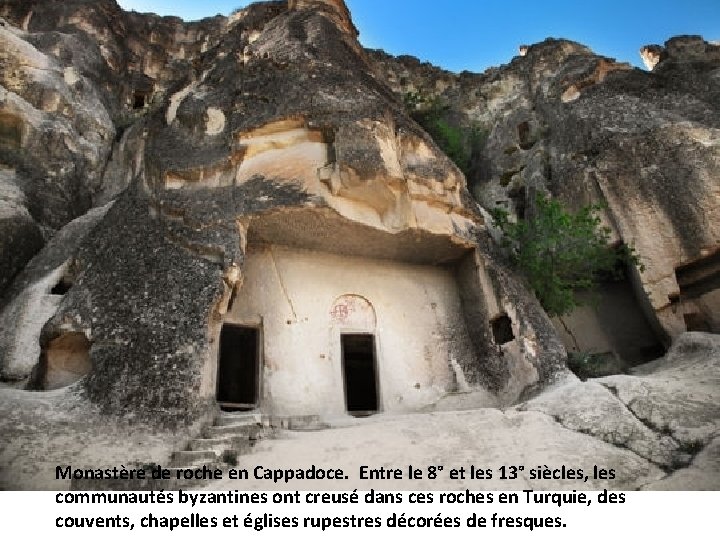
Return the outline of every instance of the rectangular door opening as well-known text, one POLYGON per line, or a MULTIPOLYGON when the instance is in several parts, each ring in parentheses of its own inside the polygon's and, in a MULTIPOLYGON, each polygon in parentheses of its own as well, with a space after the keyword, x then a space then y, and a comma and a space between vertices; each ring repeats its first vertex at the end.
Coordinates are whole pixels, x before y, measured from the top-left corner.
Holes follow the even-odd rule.
POLYGON ((250 410, 257 407, 259 394, 260 354, 260 332, 258 328, 225 324, 222 328, 220 336, 220 348, 218 366, 217 399, 222 409, 233 410, 250 410))
POLYGON ((346 403, 347 411, 354 416, 368 416, 375 413, 379 410, 374 335, 370 334, 342 334, 341 338, 343 369, 346 403))

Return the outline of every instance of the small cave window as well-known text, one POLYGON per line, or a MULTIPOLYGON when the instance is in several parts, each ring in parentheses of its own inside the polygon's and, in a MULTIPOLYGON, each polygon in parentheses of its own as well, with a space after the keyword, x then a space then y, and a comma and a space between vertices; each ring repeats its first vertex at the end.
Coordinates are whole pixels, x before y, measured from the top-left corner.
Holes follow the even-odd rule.
POLYGON ((62 296, 66 294, 70 289, 72 285, 71 281, 65 276, 59 280, 53 287, 50 292, 51 295, 55 295, 62 296))
POLYGON ((529 146, 533 146, 530 143, 530 126, 528 122, 524 121, 517 126, 517 130, 519 142, 520 147, 524 150, 527 150, 529 146))
POLYGON ((132 105, 134 110, 143 109, 146 105, 147 99, 147 95, 142 92, 135 92, 133 95, 132 105))
POLYGON ((508 315, 503 314, 491 320, 491 327, 494 341, 498 346, 513 341, 515 338, 512 327, 512 321, 508 315))
POLYGON ((10 113, 0 112, 0 144, 5 144, 14 147, 19 147, 22 143, 22 134, 23 130, 22 125, 22 121, 20 117, 10 113))
POLYGON ((335 130, 331 128, 323 128, 321 132, 322 136, 323 143, 327 145, 327 155, 326 160, 328 165, 334 164, 337 162, 337 158, 335 144, 335 130))

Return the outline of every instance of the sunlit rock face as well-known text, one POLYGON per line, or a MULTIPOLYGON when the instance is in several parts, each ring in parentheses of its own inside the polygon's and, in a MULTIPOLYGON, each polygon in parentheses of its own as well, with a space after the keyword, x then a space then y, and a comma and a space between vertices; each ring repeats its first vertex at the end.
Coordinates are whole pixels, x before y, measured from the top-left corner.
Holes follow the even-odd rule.
POLYGON ((63 226, 95 206, 104 204, 128 187, 133 166, 126 161, 132 123, 150 106, 161 101, 165 88, 192 67, 192 63, 203 51, 212 46, 225 27, 225 20, 210 19, 200 23, 183 23, 180 19, 125 13, 112 1, 88 2, 53 2, 9 0, 0 3, 0 173, 0 186, 15 195, 2 197, 2 239, 0 243, 0 292, 4 289, 42 245, 63 226))
POLYGON ((648 70, 653 70, 659 63, 664 62, 671 64, 685 63, 716 64, 720 61, 720 45, 716 42, 707 42, 700 36, 676 36, 667 41, 664 46, 656 45, 647 45, 640 49, 640 54, 648 70))
POLYGON ((372 52, 378 78, 387 81, 399 96, 411 91, 441 98, 450 108, 450 121, 464 129, 479 128, 487 137, 475 152, 468 180, 471 191, 486 208, 500 206, 519 216, 532 212, 537 193, 549 193, 573 208, 598 201, 607 205, 603 221, 612 229, 615 240, 635 247, 646 270, 631 272, 630 280, 640 305, 661 341, 668 342, 686 330, 719 331, 718 254, 720 250, 720 201, 717 178, 720 171, 720 88, 718 47, 696 36, 682 36, 669 40, 664 47, 650 46, 642 50, 651 73, 598 56, 584 46, 564 40, 550 40, 528 47, 526 53, 506 65, 478 74, 452 74, 409 57, 394 58, 377 51, 372 52))
POLYGON ((338 27, 349 33, 357 36, 358 32, 352 21, 350 12, 345 4, 344 0, 288 0, 288 9, 291 11, 297 10, 312 9, 325 13, 331 16, 338 27))
POLYGON ((270 413, 338 415, 351 410, 344 397, 344 334, 372 335, 375 385, 371 412, 416 410, 431 407, 451 394, 470 392, 477 406, 513 403, 565 375, 563 347, 547 317, 516 275, 499 259, 485 229, 482 211, 471 197, 463 174, 407 114, 402 101, 375 73, 373 59, 357 42, 357 31, 342 0, 256 3, 231 15, 194 23, 121 11, 112 1, 90 2, 0 2, 9 59, 30 74, 2 84, 14 108, 2 119, 12 152, 5 177, 18 193, 14 203, 22 213, 23 196, 52 201, 60 208, 46 226, 49 237, 58 229, 63 241, 48 244, 6 291, 4 304, 32 322, 32 330, 0 335, 0 346, 12 351, 31 350, 31 341, 41 344, 38 362, 4 364, 2 374, 41 390, 69 384, 105 412, 171 427, 192 422, 216 411, 225 329, 232 325, 256 329, 261 341, 257 386, 250 404, 270 413), (44 185, 45 172, 28 173, 32 155, 42 171, 64 171, 62 193, 78 193, 79 203, 51 197, 44 185), (68 220, 114 198, 113 206, 79 226, 68 220), (355 323, 349 312, 360 307, 374 314, 374 325, 355 323), (30 75, 39 77, 44 89, 35 96, 30 75), (59 127, 42 131, 49 121, 59 127))
POLYGON ((640 49, 640 55, 642 59, 644 64, 649 71, 652 71, 662 59, 665 52, 663 47, 656 45, 647 45, 640 49))

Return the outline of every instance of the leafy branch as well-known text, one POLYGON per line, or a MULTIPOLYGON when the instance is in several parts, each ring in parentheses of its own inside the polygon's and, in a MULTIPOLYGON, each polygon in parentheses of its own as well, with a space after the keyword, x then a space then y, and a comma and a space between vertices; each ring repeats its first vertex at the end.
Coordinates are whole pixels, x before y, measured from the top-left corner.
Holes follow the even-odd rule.
POLYGON ((465 174, 469 174, 473 154, 484 146, 488 133, 477 125, 467 128, 455 126, 447 118, 450 107, 440 98, 436 96, 429 98, 417 92, 409 92, 404 95, 404 105, 410 115, 433 139, 440 148, 458 167, 465 174))
POLYGON ((536 207, 532 217, 515 222, 511 221, 506 210, 498 208, 491 211, 494 223, 503 233, 503 243, 511 260, 526 277, 539 300, 548 314, 561 316, 567 314, 580 304, 575 293, 584 290, 592 290, 600 280, 622 279, 626 265, 634 265, 643 268, 634 248, 623 245, 614 249, 610 244, 610 228, 602 226, 599 212, 604 209, 604 205, 585 206, 575 213, 566 210, 559 201, 539 195, 536 200, 536 207))

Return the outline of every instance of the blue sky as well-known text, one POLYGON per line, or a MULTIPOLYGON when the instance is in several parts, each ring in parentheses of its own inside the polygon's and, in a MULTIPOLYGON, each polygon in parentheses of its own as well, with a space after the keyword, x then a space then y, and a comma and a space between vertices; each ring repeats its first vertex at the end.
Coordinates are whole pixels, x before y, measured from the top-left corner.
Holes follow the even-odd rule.
MULTIPOLYGON (((710 40, 720 40, 720 0, 612 0, 593 2, 568 0, 346 0, 360 33, 361 42, 367 47, 381 48, 392 54, 409 54, 453 71, 469 70, 479 72, 489 67, 508 62, 517 53, 518 45, 535 43, 547 37, 565 37, 586 44, 598 53, 641 66, 638 50, 642 45, 662 42, 675 34, 699 34, 710 40)), ((118 0, 123 8, 180 16, 188 21, 220 13, 225 15, 251 2, 243 0, 118 0)))

